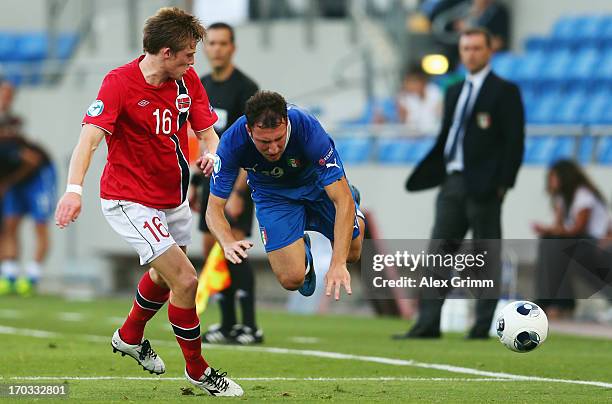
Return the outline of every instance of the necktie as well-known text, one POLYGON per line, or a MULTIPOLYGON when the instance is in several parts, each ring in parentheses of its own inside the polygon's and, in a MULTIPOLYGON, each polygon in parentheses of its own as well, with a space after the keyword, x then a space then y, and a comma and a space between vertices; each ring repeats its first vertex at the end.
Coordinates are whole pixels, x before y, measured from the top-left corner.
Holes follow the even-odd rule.
POLYGON ((447 156, 447 161, 451 161, 454 159, 459 141, 463 138, 462 134, 464 133, 464 125, 465 127, 468 112, 468 108, 471 96, 473 85, 470 81, 467 81, 467 95, 463 104, 461 108, 461 112, 459 116, 459 124, 455 132, 453 140, 451 147, 447 156))

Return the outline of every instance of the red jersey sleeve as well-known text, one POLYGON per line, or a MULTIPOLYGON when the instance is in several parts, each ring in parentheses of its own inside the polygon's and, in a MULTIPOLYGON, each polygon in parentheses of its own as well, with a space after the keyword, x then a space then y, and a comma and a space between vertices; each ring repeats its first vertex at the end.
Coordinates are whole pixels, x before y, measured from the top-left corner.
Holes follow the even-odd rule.
POLYGON ((217 122, 218 118, 216 113, 210 104, 208 96, 203 86, 194 70, 190 69, 188 73, 190 77, 189 78, 192 83, 192 95, 193 101, 191 111, 189 118, 192 128, 196 132, 198 132, 209 128, 217 122))
POLYGON ((89 107, 83 119, 82 124, 91 124, 102 129, 110 134, 114 131, 117 118, 121 110, 123 100, 122 95, 124 92, 119 77, 115 74, 111 72, 104 79, 100 88, 97 98, 89 107))

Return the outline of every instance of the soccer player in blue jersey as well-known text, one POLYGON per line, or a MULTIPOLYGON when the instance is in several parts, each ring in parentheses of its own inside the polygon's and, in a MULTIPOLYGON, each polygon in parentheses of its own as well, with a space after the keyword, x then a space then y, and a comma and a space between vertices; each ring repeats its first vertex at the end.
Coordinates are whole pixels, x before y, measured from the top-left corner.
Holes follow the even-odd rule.
POLYGON ((246 169, 263 243, 272 269, 282 286, 289 290, 298 290, 305 296, 313 295, 316 282, 309 238, 304 232, 308 230, 320 232, 333 242, 333 251, 330 266, 325 278, 326 295, 339 299, 341 286, 351 295, 350 277, 346 262, 356 262, 360 257, 365 225, 363 214, 358 210, 358 192, 348 184, 340 157, 331 138, 313 116, 296 106, 288 106, 284 98, 276 92, 259 91, 247 101, 244 115, 225 131, 218 147, 210 187, 210 195, 206 216, 207 225, 222 247, 228 260, 237 264, 247 257, 247 250, 253 246, 251 242, 234 238, 224 214, 224 208, 240 168, 246 169))

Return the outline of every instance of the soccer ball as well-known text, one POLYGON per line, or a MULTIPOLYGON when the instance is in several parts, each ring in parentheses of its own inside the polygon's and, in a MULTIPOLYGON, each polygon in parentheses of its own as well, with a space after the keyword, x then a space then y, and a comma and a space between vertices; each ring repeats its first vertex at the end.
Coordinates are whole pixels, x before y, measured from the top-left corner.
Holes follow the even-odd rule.
POLYGON ((528 301, 516 301, 507 305, 501 312, 497 320, 496 329, 501 343, 509 349, 515 352, 523 353, 532 351, 542 344, 546 340, 548 332, 548 320, 546 314, 540 307, 533 303, 528 301))

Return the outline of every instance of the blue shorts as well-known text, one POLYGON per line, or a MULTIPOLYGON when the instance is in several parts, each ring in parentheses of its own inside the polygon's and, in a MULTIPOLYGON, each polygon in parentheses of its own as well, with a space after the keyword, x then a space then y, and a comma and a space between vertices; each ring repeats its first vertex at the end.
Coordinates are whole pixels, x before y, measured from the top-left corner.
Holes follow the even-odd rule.
MULTIPOLYGON (((252 196, 255 203, 256 215, 259 224, 260 236, 266 252, 277 250, 289 245, 303 237, 305 230, 320 232, 332 242, 334 238, 335 206, 322 187, 309 185, 298 188, 286 189, 273 189, 269 188, 252 190, 252 196)), ((353 240, 359 236, 359 227, 356 214, 353 231, 353 240)), ((355 202, 355 213, 359 208, 355 202)))
POLYGON ((36 223, 46 223, 51 217, 54 211, 56 200, 56 173, 54 165, 50 164, 40 169, 33 177, 24 182, 16 185, 10 188, 4 196, 3 205, 3 211, 4 217, 31 215, 36 223))

